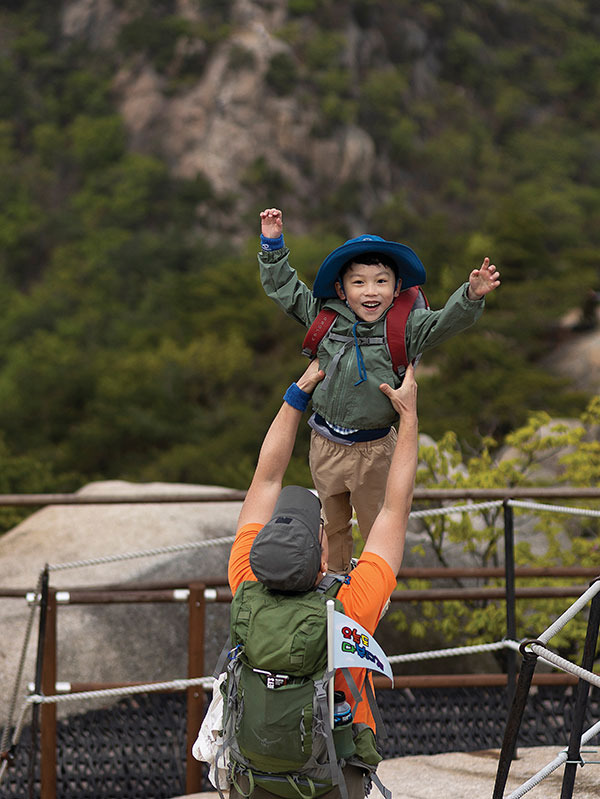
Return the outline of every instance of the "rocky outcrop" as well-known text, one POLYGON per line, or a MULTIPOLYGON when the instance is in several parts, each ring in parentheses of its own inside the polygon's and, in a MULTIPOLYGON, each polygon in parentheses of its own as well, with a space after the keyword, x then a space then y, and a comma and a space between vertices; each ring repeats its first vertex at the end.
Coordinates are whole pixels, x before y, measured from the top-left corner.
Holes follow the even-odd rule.
MULTIPOLYGON (((240 504, 236 502, 204 502, 107 505, 51 506, 36 512, 0 539, 0 587, 35 589, 39 573, 47 563, 54 566, 115 555, 121 555, 234 535, 240 504)), ((187 676, 187 607, 184 603, 61 606, 58 613, 58 680, 106 682, 173 679, 187 676)), ((50 571, 50 585, 58 589, 144 581, 186 581, 225 576, 230 544, 225 544, 151 556, 129 558, 108 563, 50 571)), ((0 726, 3 722, 14 687, 30 609, 23 599, 1 598, 0 603, 0 625, 3 631, 0 652, 0 726)), ((172 484, 133 484, 122 481, 106 481, 87 485, 80 493, 96 495, 219 492, 220 488, 172 484)), ((206 646, 207 673, 211 673, 228 634, 228 605, 210 604, 207 611, 206 646)), ((27 682, 34 679, 38 619, 36 615, 17 704, 20 708, 27 682)), ((68 712, 82 710, 69 703, 68 712)))
MULTIPOLYGON (((272 58, 283 53, 294 59, 289 45, 275 33, 286 19, 286 3, 279 1, 267 5, 249 0, 236 0, 231 13, 233 28, 229 36, 211 51, 201 74, 192 82, 174 88, 168 74, 159 74, 150 61, 142 56, 129 57, 115 75, 113 84, 119 108, 129 132, 131 147, 139 152, 158 154, 166 160, 174 176, 193 178, 199 174, 207 178, 217 194, 235 193, 237 203, 251 205, 255 200, 255 187, 245 186, 244 177, 253 164, 262 159, 299 202, 308 200, 316 182, 334 189, 350 181, 361 186, 361 201, 367 209, 374 199, 371 184, 375 171, 382 172, 382 166, 376 164, 374 141, 364 130, 354 125, 338 126, 333 134, 315 138, 313 130, 318 121, 316 111, 296 94, 275 93, 268 84, 267 73, 272 58)), ((114 7, 110 0, 73 0, 65 4, 62 20, 63 36, 84 40, 92 48, 113 48, 120 29, 128 20, 127 12, 114 7)), ((177 13, 193 22, 201 19, 197 4, 179 0, 177 13)), ((177 71, 177 59, 186 49, 205 47, 201 39, 181 39, 176 49, 172 71, 177 71)), ((352 38, 356 31, 348 30, 348 38, 352 38)))
POLYGON ((550 354, 544 358, 542 365, 551 370, 569 379, 573 389, 585 391, 596 394, 600 394, 600 326, 596 329, 585 332, 572 332, 557 343, 550 354))

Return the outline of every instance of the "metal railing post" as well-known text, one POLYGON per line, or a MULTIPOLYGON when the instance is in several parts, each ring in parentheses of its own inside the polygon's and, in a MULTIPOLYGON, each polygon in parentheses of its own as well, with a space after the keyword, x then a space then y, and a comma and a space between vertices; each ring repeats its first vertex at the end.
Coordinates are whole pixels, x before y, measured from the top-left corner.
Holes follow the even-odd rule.
MULTIPOLYGON (((190 583, 188 600, 189 618, 188 661, 188 678, 200 677, 204 676, 205 601, 205 583, 190 583)), ((192 746, 195 741, 202 722, 204 711, 204 688, 200 686, 193 686, 187 689, 186 777, 186 793, 191 794, 201 791, 203 779, 203 765, 192 756, 192 746)))
MULTIPOLYGON (((39 600, 40 606, 40 612, 38 628, 38 635, 34 689, 36 694, 41 694, 45 634, 46 630, 49 575, 47 564, 41 575, 39 600)), ((32 714, 30 731, 31 735, 30 750, 28 769, 28 799, 34 799, 35 791, 34 787, 38 744, 37 738, 38 734, 40 709, 38 704, 34 704, 32 708, 32 714)))
POLYGON ((516 748, 521 723, 533 676, 537 662, 537 654, 528 650, 522 645, 523 660, 518 681, 506 726, 496 777, 492 799, 502 799, 510 768, 516 748))
MULTIPOLYGON (((568 756, 564 772, 560 799, 572 799, 577 766, 582 764, 580 749, 584 720, 590 685, 586 680, 580 679, 577 687, 568 750, 568 756)), ((581 665, 584 670, 592 671, 594 663, 600 625, 600 594, 596 594, 593 598, 591 604, 581 665)))
MULTIPOLYGON (((41 799, 57 799, 57 711, 55 702, 41 705, 41 799)), ((56 589, 49 588, 48 593, 46 631, 44 643, 43 666, 41 685, 42 695, 49 696, 54 695, 56 689, 57 669, 57 614, 56 589)))
MULTIPOLYGON (((513 510, 507 499, 503 501, 504 523, 505 567, 506 615, 506 635, 509 640, 516 640, 516 605, 515 582, 514 535, 514 519, 513 510)), ((507 697, 509 706, 512 701, 515 692, 516 676, 516 653, 512 649, 507 651, 507 697)))
MULTIPOLYGON (((49 587, 49 574, 47 566, 42 575, 41 586, 39 632, 36 663, 35 694, 51 695, 54 693, 56 680, 56 591, 49 587)), ((32 744, 29 767, 29 798, 33 799, 35 780, 38 726, 38 721, 41 715, 41 733, 40 737, 41 759, 41 799, 56 799, 56 708, 54 704, 44 705, 34 704, 32 712, 31 734, 32 744)))

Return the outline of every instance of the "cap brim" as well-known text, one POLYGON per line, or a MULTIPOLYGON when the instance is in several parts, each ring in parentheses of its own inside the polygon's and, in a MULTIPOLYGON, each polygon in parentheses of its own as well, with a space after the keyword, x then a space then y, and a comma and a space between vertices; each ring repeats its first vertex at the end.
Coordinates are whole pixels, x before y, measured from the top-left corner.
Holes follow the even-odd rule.
POLYGON ((369 240, 361 242, 347 243, 337 248, 326 257, 319 269, 313 285, 313 296, 321 298, 336 297, 335 283, 338 278, 341 268, 350 260, 362 254, 370 252, 379 252, 389 257, 396 264, 398 276, 402 281, 402 289, 424 284, 426 279, 425 269, 419 258, 411 248, 398 242, 369 240))

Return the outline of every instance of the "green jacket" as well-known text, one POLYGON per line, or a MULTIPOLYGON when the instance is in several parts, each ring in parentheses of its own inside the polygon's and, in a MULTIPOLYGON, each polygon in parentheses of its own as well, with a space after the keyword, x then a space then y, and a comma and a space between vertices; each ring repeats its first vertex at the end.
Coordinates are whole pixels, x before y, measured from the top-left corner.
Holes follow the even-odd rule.
MULTIPOLYGON (((345 345, 326 336, 318 345, 319 366, 326 371, 327 378, 317 385, 313 395, 313 409, 331 424, 364 430, 388 427, 396 421, 397 415, 388 399, 378 388, 383 381, 396 389, 401 383, 401 377, 394 373, 386 344, 374 344, 360 347, 368 378, 356 386, 359 379, 356 350, 352 343, 345 345), (342 347, 346 347, 334 371, 327 373, 334 357, 342 347)), ((259 253, 260 276, 265 292, 289 315, 308 328, 323 307, 331 308, 339 313, 331 332, 350 337, 357 317, 342 300, 315 298, 310 290, 297 276, 296 271, 289 265, 289 250, 285 247, 280 250, 259 253)), ((481 315, 485 300, 471 301, 465 296, 469 284, 465 283, 453 293, 441 310, 415 309, 409 315, 406 327, 407 356, 410 362, 419 355, 474 324, 481 315)), ((385 314, 375 322, 360 322, 355 330, 358 337, 383 337, 385 328, 385 314)))

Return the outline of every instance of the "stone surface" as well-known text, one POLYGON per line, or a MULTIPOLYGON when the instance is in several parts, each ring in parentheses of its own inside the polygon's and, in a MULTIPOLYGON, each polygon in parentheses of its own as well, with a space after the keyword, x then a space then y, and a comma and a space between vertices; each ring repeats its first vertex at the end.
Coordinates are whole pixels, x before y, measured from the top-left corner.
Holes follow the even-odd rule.
POLYGON ((600 328, 588 332, 572 333, 556 346, 552 353, 544 359, 543 365, 557 372, 570 380, 573 389, 587 391, 597 394, 600 393, 600 328))
MULTIPOLYGON (((396 799, 439 799, 443 797, 475 797, 485 799, 492 797, 498 765, 499 749, 476 752, 413 756, 391 759, 381 762, 377 773, 396 799)), ((557 747, 519 748, 516 760, 512 763, 504 795, 507 797, 541 769, 554 760, 561 750, 557 747)), ((593 763, 577 769, 573 799, 597 799, 600 794, 600 769, 593 763)), ((565 765, 561 765, 542 782, 526 794, 533 799, 559 799, 565 765)), ((205 792, 188 796, 187 799, 218 799, 218 793, 205 792)), ((370 792, 370 799, 379 799, 380 795, 376 788, 370 792)), ((588 754, 587 759, 598 759, 596 755, 588 754)))
MULTIPOLYGON (((54 506, 36 512, 0 539, 0 588, 34 588, 45 563, 54 566, 82 560, 149 550, 154 548, 233 536, 240 506, 238 502, 54 506)), ((58 614, 58 680, 71 682, 88 681, 106 682, 173 679, 187 676, 187 606, 183 603, 97 606, 60 606, 58 614)), ((50 571, 50 585, 59 588, 137 581, 194 580, 225 575, 229 543, 208 548, 197 548, 155 556, 132 558, 106 564, 50 571)), ((7 703, 14 689, 30 609, 23 599, 0 599, 1 648, 0 652, 0 723, 4 722, 7 703)), ((106 481, 87 485, 80 493, 102 495, 144 493, 149 494, 227 491, 212 487, 156 483, 139 485, 121 481, 106 481)), ((206 631, 206 667, 211 672, 227 635, 228 605, 208 605, 206 631)), ((38 617, 37 610, 25 664, 24 683, 34 680, 38 617)), ((79 712, 82 708, 68 703, 69 711, 79 712)), ((19 686, 19 707, 26 686, 19 686)))

